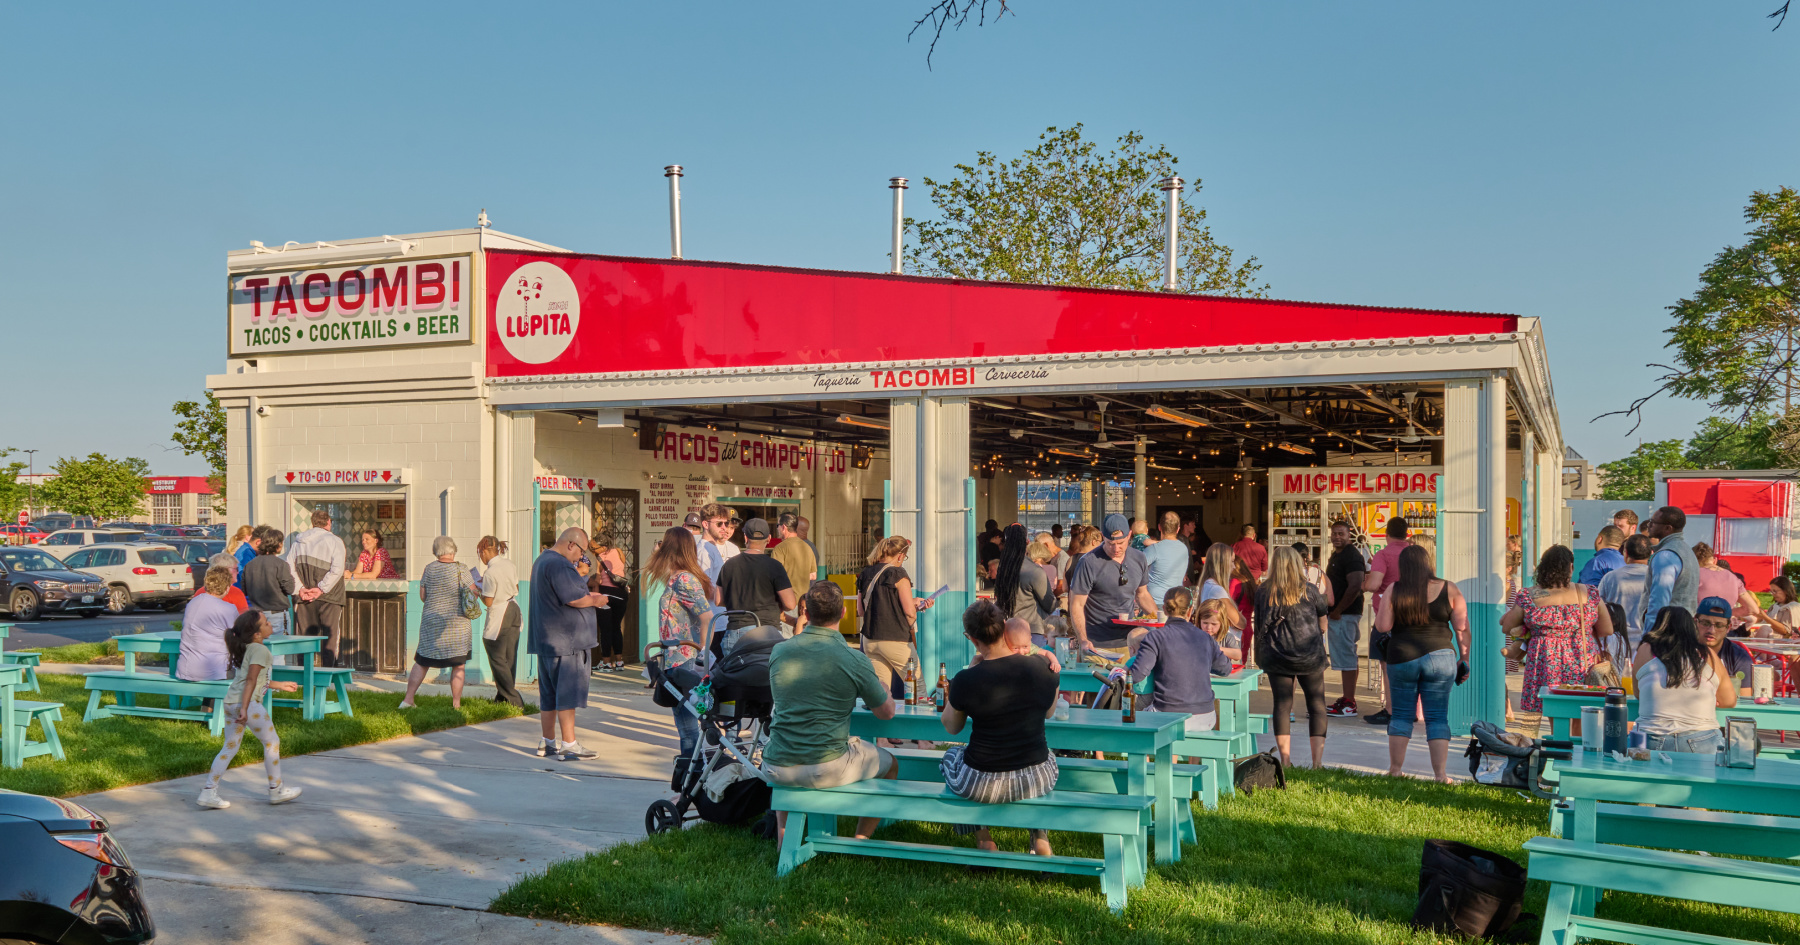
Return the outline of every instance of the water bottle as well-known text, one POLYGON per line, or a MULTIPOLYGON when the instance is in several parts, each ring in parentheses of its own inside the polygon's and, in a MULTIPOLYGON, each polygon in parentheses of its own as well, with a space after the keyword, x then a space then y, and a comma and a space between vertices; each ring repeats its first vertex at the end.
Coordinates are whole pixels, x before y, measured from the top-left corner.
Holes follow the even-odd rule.
POLYGON ((1603 712, 1603 730, 1602 751, 1608 753, 1616 751, 1623 754, 1628 750, 1626 697, 1623 689, 1615 687, 1606 690, 1603 712))

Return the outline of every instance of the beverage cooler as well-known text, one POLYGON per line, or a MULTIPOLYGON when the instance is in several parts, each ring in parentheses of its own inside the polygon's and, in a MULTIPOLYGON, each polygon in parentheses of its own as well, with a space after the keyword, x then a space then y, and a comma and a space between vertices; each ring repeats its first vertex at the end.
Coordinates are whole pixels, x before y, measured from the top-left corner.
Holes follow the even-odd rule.
POLYGON ((1330 524, 1341 519, 1351 523, 1360 539, 1380 548, 1388 521, 1395 516, 1406 517, 1413 534, 1436 535, 1437 489, 1441 466, 1410 466, 1406 467, 1318 467, 1275 469, 1269 471, 1268 545, 1272 549, 1303 541, 1311 548, 1311 559, 1323 564, 1330 556, 1330 524))
POLYGON ((1708 542, 1723 563, 1743 576, 1747 587, 1754 592, 1766 592, 1770 580, 1781 572, 1782 564, 1789 559, 1796 496, 1792 483, 1782 480, 1701 478, 1667 478, 1667 504, 1681 509, 1688 517, 1684 533, 1690 543, 1708 542))

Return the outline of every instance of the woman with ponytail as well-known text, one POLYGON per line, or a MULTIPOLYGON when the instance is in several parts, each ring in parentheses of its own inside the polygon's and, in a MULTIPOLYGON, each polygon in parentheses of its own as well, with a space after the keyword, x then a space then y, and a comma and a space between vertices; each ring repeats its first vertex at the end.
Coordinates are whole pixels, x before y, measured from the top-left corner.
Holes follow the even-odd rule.
POLYGON ((1056 605, 1055 596, 1043 569, 1027 561, 1029 534, 1023 525, 1015 523, 1004 529, 995 585, 995 601, 1006 615, 1022 619, 1030 626, 1034 644, 1040 647, 1049 648, 1046 619, 1054 612, 1056 605))

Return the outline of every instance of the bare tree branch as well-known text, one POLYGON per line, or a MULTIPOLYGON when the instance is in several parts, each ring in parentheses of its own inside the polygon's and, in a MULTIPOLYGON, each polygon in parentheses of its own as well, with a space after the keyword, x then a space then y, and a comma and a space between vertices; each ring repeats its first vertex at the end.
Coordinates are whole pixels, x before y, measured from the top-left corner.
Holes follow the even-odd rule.
POLYGON ((1772 27, 1772 31, 1779 29, 1784 22, 1789 10, 1791 0, 1786 0, 1780 8, 1767 15, 1767 18, 1777 19, 1777 23, 1772 27))
POLYGON ((997 6, 996 21, 1009 13, 1008 0, 937 0, 925 15, 916 20, 907 37, 909 42, 915 33, 928 23, 933 27, 933 36, 928 51, 927 59, 928 71, 931 67, 932 55, 946 25, 959 30, 971 15, 977 15, 977 27, 985 25, 987 11, 990 1, 997 6))

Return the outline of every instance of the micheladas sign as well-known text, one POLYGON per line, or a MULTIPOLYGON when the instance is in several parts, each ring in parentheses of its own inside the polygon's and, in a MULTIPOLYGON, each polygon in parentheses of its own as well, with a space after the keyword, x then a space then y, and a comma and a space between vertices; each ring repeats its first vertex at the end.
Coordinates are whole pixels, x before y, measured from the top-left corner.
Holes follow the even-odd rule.
POLYGON ((356 266, 237 273, 230 276, 229 351, 232 356, 315 352, 470 341, 472 337, 469 312, 471 256, 424 259, 398 259, 356 266))
POLYGON ((1361 495, 1377 498, 1436 496, 1441 467, 1327 467, 1323 468, 1303 468, 1271 469, 1269 475, 1270 493, 1285 496, 1361 495))

